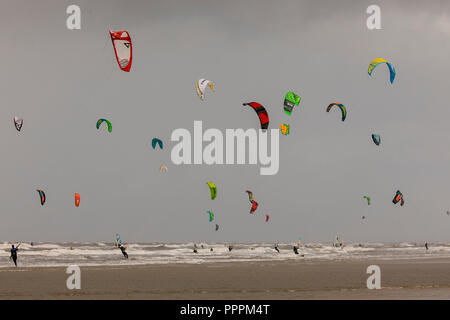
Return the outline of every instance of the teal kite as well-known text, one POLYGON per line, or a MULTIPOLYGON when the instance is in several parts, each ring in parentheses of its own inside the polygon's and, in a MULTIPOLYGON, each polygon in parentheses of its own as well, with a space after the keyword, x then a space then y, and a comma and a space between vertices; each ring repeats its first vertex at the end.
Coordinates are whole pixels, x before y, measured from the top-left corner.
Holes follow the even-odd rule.
POLYGON ((96 128, 99 129, 102 123, 105 122, 107 123, 109 133, 110 132, 112 132, 112 126, 111 122, 106 119, 99 119, 96 124, 96 128))
POLYGON ((163 142, 159 139, 157 138, 153 138, 152 141, 152 148, 155 149, 158 144, 161 150, 162 148, 163 150, 163 142))

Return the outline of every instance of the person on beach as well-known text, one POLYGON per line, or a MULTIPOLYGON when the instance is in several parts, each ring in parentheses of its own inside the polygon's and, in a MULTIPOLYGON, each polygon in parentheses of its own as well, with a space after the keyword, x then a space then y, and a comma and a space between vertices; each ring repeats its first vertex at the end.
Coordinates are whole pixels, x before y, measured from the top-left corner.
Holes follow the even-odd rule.
POLYGON ((274 248, 279 254, 280 252, 278 246, 278 244, 276 244, 274 248))
POLYGON ((128 259, 128 255, 126 251, 126 247, 121 244, 118 245, 118 246, 125 258, 128 259))
POLYGON ((10 259, 12 259, 16 267, 17 267, 17 252, 19 247, 21 243, 19 243, 19 246, 18 244, 16 248, 13 244, 11 250, 10 249, 11 253, 10 259))

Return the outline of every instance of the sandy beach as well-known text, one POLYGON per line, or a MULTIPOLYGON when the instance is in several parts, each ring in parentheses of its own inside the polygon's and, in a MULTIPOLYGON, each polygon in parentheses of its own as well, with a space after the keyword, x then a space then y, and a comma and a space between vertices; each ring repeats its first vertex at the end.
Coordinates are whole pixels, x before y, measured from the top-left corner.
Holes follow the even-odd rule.
POLYGON ((6 268, 0 270, 0 299, 289 299, 450 299, 450 259, 417 259, 419 260, 327 261, 315 261, 247 262, 211 264, 184 264, 133 266, 81 267, 81 290, 67 290, 66 283, 67 275, 64 268, 6 268), (381 269, 381 290, 370 290, 366 288, 366 281, 369 276, 366 271, 368 265, 378 265, 381 269))

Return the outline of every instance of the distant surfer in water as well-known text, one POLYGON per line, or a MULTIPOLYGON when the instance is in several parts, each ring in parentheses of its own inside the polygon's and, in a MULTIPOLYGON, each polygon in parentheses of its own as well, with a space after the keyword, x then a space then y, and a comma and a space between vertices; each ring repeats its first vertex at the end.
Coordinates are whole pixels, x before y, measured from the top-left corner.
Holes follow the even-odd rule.
POLYGON ((280 252, 278 246, 278 244, 276 244, 274 248, 279 254, 280 252))
POLYGON ((194 246, 193 252, 196 253, 197 253, 197 246, 195 243, 194 246))
POLYGON ((232 251, 233 247, 234 246, 230 245, 228 247, 230 253, 232 251))
POLYGON ((428 243, 425 243, 425 247, 427 251, 428 249, 428 243))
POLYGON ((293 250, 295 254, 299 254, 298 251, 298 247, 294 246, 293 245, 293 250))
POLYGON ((128 255, 126 251, 126 247, 119 243, 118 246, 125 258, 128 259, 128 255))
POLYGON ((16 267, 17 267, 17 252, 20 245, 20 242, 19 245, 18 244, 16 248, 13 244, 11 249, 10 252, 11 250, 11 255, 10 257, 13 261, 16 267))

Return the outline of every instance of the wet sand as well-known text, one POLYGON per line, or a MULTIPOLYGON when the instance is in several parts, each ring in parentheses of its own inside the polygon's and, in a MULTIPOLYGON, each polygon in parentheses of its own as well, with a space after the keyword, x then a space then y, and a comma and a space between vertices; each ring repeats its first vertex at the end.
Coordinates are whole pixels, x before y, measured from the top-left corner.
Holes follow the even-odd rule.
POLYGON ((318 261, 312 262, 298 259, 300 261, 278 262, 246 262, 196 265, 192 264, 103 267, 81 267, 81 290, 67 290, 65 280, 70 276, 65 273, 65 268, 34 268, 0 269, 0 299, 285 299, 446 299, 450 299, 450 259, 434 259, 383 261, 318 261), (369 276, 366 272, 367 267, 374 264, 381 268, 381 290, 367 290, 366 281, 369 276))

